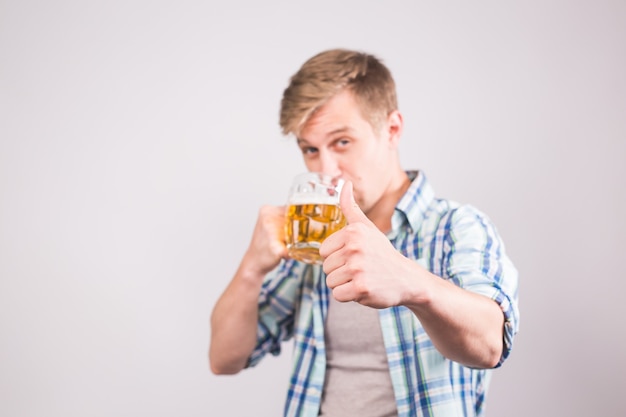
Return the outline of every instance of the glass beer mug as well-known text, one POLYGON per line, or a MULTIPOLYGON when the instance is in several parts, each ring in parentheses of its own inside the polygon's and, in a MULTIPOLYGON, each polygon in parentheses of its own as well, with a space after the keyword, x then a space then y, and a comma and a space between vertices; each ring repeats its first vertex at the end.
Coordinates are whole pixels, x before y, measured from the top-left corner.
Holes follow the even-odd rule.
POLYGON ((321 264, 322 260, 319 254, 319 248, 324 240, 331 234, 345 226, 346 220, 339 206, 339 197, 344 180, 324 174, 312 172, 306 172, 295 177, 289 192, 286 214, 285 234, 288 253, 291 258, 310 264, 321 264))

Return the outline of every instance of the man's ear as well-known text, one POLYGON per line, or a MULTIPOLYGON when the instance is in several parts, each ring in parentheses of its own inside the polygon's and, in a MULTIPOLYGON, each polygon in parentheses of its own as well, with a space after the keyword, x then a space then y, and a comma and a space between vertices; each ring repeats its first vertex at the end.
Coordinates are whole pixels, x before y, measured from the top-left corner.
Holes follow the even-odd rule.
POLYGON ((403 117, 399 110, 395 110, 388 114, 386 128, 386 134, 389 140, 389 145, 393 147, 397 147, 401 136, 403 131, 403 117))

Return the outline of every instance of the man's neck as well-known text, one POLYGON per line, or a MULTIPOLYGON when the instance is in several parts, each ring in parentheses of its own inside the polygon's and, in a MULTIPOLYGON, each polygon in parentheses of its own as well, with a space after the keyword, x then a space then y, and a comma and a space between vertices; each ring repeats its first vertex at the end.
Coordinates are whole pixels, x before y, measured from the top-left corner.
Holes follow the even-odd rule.
POLYGON ((381 232, 386 233, 391 229, 391 219, 398 202, 406 192, 412 182, 404 171, 401 171, 390 185, 388 189, 377 203, 367 214, 368 218, 376 225, 381 232))

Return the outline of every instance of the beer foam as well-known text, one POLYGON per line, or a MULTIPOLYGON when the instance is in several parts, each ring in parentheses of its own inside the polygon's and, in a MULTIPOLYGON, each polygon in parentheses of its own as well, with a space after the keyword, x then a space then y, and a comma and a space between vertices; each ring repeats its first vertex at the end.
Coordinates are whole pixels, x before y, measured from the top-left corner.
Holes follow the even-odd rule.
POLYGON ((338 194, 334 196, 312 193, 299 193, 293 195, 289 197, 288 203, 292 205, 317 204, 335 205, 339 205, 339 196, 338 194))

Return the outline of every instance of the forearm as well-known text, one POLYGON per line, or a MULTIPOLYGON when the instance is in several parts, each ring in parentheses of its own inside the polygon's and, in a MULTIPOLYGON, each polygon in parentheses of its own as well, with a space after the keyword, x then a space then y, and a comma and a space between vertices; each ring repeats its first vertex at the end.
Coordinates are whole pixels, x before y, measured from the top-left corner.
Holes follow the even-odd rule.
POLYGON ((211 337, 209 355, 211 370, 216 374, 235 374, 243 369, 256 344, 256 336, 258 316, 258 298, 262 281, 262 276, 246 267, 244 261, 232 280, 214 307, 211 317, 211 337))
POLYGON ((503 345, 503 337, 504 315, 498 304, 492 300, 482 295, 470 292, 432 274, 422 269, 418 272, 422 278, 418 281, 423 284, 418 290, 410 293, 410 300, 404 304, 415 313, 435 346, 443 355, 450 359, 471 367, 480 368, 491 368, 497 365, 502 353, 503 345))
POLYGON ((209 355, 211 370, 218 374, 233 374, 243 369, 256 344, 258 313, 258 299, 264 277, 279 264, 280 260, 286 256, 286 249, 284 241, 284 207, 265 206, 260 209, 251 242, 234 277, 216 304, 211 317, 211 337, 209 355))

